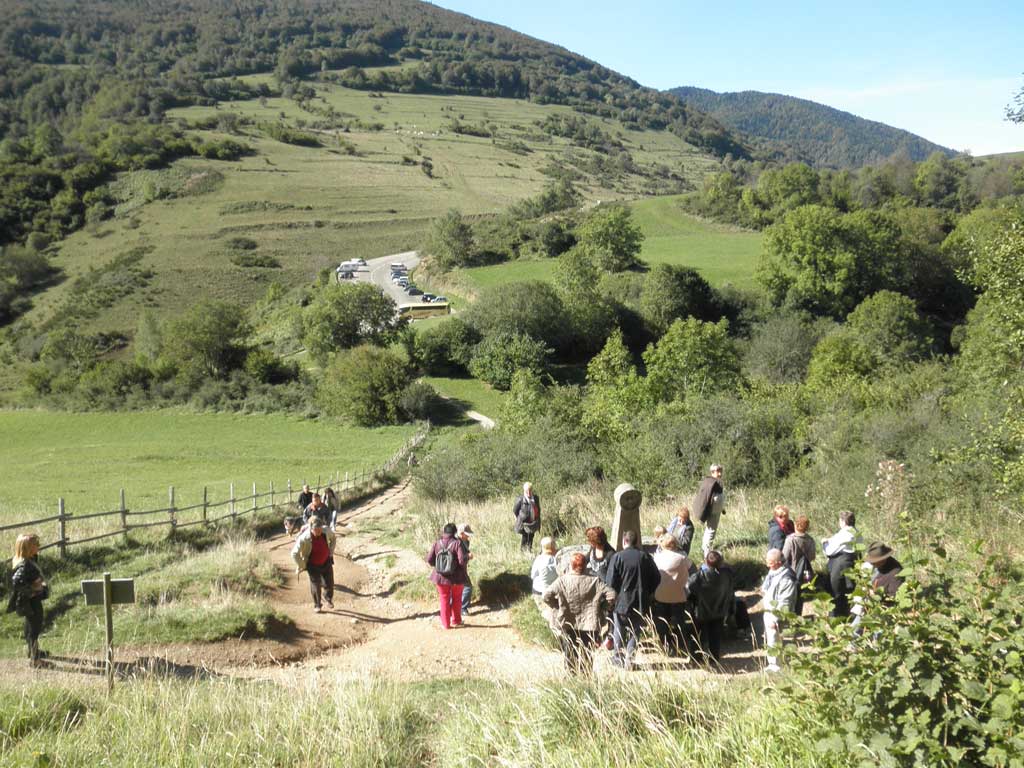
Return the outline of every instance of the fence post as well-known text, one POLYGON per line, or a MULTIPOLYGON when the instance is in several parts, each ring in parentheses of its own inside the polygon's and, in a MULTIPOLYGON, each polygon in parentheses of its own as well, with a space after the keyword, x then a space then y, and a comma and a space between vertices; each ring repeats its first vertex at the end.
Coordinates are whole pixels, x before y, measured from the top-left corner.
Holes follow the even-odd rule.
POLYGON ((128 532, 127 513, 125 489, 121 488, 120 491, 120 515, 123 532, 123 540, 126 545, 128 542, 128 532))
POLYGON ((290 505, 292 502, 292 485, 289 477, 287 481, 287 500, 290 505))
POLYGON ((65 500, 62 498, 58 498, 58 544, 60 557, 63 558, 66 556, 65 521, 65 500))
POLYGON ((254 482, 252 485, 252 511, 254 514, 257 510, 258 503, 257 502, 257 484, 254 482))
POLYGON ((169 508, 168 510, 170 522, 170 533, 172 534, 176 531, 177 523, 175 511, 175 497, 174 486, 169 486, 169 508))
POLYGON ((207 486, 203 486, 203 495, 202 518, 205 527, 208 523, 208 491, 207 486))
POLYGON ((271 508, 275 507, 275 500, 274 485, 272 479, 270 482, 270 492, 271 508))
POLYGON ((232 517, 236 517, 235 504, 235 496, 234 485, 233 481, 230 485, 229 511, 232 517))
POLYGON ((346 491, 349 487, 349 473, 350 472, 346 471, 344 480, 345 486, 346 491))

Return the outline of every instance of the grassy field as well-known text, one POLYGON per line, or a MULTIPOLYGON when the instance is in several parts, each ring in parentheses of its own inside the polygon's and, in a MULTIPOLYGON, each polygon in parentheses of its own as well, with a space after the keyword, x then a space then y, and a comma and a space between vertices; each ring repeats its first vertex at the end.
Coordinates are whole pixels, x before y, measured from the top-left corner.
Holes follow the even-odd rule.
POLYGON ((122 289, 80 320, 81 330, 134 332, 141 309, 172 317, 202 296, 252 303, 262 296, 273 281, 289 288, 310 282, 320 270, 347 258, 379 256, 419 247, 431 218, 455 207, 467 214, 492 213, 541 190, 551 177, 543 172, 556 165, 577 168, 577 183, 589 199, 649 193, 657 164, 696 184, 715 162, 668 132, 631 132, 616 122, 599 121, 603 130, 619 137, 646 175, 587 173, 586 164, 601 157, 543 133, 535 124, 551 113, 567 113, 569 108, 504 99, 392 94, 381 96, 320 83, 309 111, 290 100, 273 98, 171 110, 170 117, 206 139, 219 139, 229 134, 194 127, 211 118, 244 118, 255 123, 239 126, 236 138, 250 145, 255 153, 235 161, 181 160, 168 170, 128 173, 114 185, 120 201, 115 218, 78 232, 61 243, 54 260, 67 279, 39 296, 26 319, 39 327, 81 301, 100 269, 122 289), (309 131, 315 121, 319 147, 294 146, 267 137, 266 124, 280 124, 309 131), (232 237, 250 237, 258 246, 247 254, 276 260, 278 267, 243 267, 232 264, 232 237), (482 137, 451 132, 451 120, 486 129, 493 135, 482 137), (134 254, 134 268, 110 271, 113 259, 134 254), (75 280, 90 274, 85 284, 75 280))
MULTIPOLYGON (((762 234, 703 220, 683 212, 678 205, 679 196, 662 196, 638 200, 631 204, 635 220, 645 236, 640 258, 650 264, 666 263, 695 268, 713 285, 718 287, 728 284, 744 288, 755 288, 754 270, 761 252, 762 234)), ((552 281, 556 266, 555 260, 525 260, 455 271, 452 277, 454 284, 465 284, 470 293, 507 282, 530 280, 552 281)))
MULTIPOLYGON (((277 491, 284 492, 288 478, 298 488, 304 480, 315 484, 317 478, 378 465, 391 456, 415 431, 413 425, 364 429, 274 415, 195 414, 166 410, 130 413, 59 413, 28 411, 0 411, 0 431, 5 438, 0 448, 0 523, 56 514, 57 497, 64 497, 70 514, 118 509, 120 487, 125 489, 129 509, 149 509, 167 507, 169 485, 175 485, 177 507, 201 502, 203 485, 209 488, 210 500, 228 498, 229 485, 234 481, 237 497, 251 494, 254 481, 262 494, 273 480, 277 491)), ((73 532, 79 534, 94 522, 87 521, 73 532)), ((110 520, 101 518, 98 524, 108 528, 110 520)))
POLYGON ((441 394, 455 399, 466 404, 467 408, 478 412, 495 420, 499 418, 501 409, 505 398, 505 394, 494 389, 484 382, 473 378, 425 377, 425 381, 432 386, 441 394))

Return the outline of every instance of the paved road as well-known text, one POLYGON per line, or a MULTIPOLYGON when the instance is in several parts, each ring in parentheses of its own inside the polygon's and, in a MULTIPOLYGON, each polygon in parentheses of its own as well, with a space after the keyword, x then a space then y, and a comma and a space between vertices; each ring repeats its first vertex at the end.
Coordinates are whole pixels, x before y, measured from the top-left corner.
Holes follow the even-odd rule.
POLYGON ((410 271, 419 263, 419 256, 417 251, 409 251, 368 260, 367 265, 358 270, 355 274, 354 280, 365 282, 371 282, 381 288, 386 295, 392 298, 398 307, 415 302, 399 287, 391 282, 390 275, 390 264, 395 263, 404 263, 410 271))

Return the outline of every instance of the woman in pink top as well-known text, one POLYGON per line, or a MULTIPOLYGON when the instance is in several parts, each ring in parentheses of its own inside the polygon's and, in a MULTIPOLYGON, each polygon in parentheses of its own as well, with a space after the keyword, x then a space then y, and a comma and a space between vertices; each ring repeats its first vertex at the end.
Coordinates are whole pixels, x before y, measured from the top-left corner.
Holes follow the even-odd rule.
POLYGON ((691 568, 690 560, 678 551, 678 542, 673 534, 664 534, 657 542, 661 548, 652 556, 662 576, 655 593, 652 611, 656 630, 666 653, 670 655, 679 655, 685 652, 685 647, 683 626, 684 620, 684 609, 688 595, 687 582, 691 568))

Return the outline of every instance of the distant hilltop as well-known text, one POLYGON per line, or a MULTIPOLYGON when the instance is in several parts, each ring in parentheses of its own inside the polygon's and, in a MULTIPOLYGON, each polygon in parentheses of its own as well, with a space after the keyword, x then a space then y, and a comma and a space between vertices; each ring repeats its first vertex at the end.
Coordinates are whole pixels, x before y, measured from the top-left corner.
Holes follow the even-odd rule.
POLYGON ((895 155, 905 155, 915 161, 923 160, 936 151, 952 156, 955 152, 907 131, 866 119, 816 102, 785 95, 752 91, 719 93, 706 89, 684 86, 668 91, 693 107, 710 115, 729 128, 743 134, 748 140, 781 159, 806 162, 818 167, 855 168, 883 161, 895 155))

